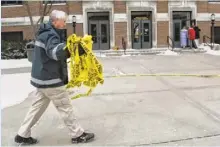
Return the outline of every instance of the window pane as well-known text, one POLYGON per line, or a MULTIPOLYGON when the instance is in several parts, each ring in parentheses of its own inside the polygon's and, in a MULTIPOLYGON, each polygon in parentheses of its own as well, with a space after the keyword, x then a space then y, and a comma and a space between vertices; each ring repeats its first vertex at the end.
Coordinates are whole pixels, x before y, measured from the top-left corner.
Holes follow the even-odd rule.
POLYGON ((55 4, 60 3, 66 3, 66 0, 58 0, 60 1, 56 0, 44 0, 43 3, 44 5, 46 2, 47 1, 49 3, 55 4))
POLYGON ((107 43, 107 24, 101 24, 101 39, 102 43, 107 43))
POLYGON ((149 23, 144 23, 143 33, 144 37, 144 42, 149 42, 149 23))
POLYGON ((134 43, 138 43, 140 38, 140 30, 141 32, 139 23, 135 22, 134 21, 133 28, 133 33, 134 39, 134 43))
POLYGON ((94 43, 97 43, 97 25, 95 24, 91 24, 91 31, 92 39, 94 43))
POLYGON ((181 30, 180 25, 179 23, 175 23, 174 26, 175 35, 174 33, 175 37, 174 41, 175 40, 176 41, 180 41, 180 28, 181 30))
POLYGON ((15 1, 11 1, 3 0, 2 2, 1 0, 1 5, 22 5, 22 1, 20 0, 15 1))
POLYGON ((2 32, 1 34, 2 40, 7 41, 22 41, 23 39, 23 32, 2 32))

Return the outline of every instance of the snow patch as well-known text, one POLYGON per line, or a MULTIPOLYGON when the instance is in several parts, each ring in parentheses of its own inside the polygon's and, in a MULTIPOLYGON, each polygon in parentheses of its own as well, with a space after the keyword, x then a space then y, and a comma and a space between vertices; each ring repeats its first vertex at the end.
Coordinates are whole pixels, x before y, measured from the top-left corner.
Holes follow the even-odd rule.
POLYGON ((212 49, 208 50, 207 49, 206 54, 208 54, 220 56, 220 51, 210 50, 212 49))
POLYGON ((162 52, 156 55, 164 55, 177 56, 180 54, 175 52, 174 52, 170 50, 166 50, 165 52, 162 52))
MULTIPOLYGON (((211 46, 209 46, 202 44, 198 47, 201 48, 203 48, 206 52, 206 54, 215 55, 219 56, 220 54, 220 50, 213 50, 209 47, 211 46)), ((219 44, 214 44, 217 45, 219 44)))
POLYGON ((27 67, 31 67, 32 65, 32 63, 27 60, 29 59, 12 59, 8 60, 1 60, 1 64, 0 65, 1 69, 14 68, 27 67))
POLYGON ((127 54, 129 55, 124 55, 123 53, 122 57, 127 57, 132 55, 127 54))
POLYGON ((106 57, 106 55, 101 53, 94 53, 96 57, 106 57))

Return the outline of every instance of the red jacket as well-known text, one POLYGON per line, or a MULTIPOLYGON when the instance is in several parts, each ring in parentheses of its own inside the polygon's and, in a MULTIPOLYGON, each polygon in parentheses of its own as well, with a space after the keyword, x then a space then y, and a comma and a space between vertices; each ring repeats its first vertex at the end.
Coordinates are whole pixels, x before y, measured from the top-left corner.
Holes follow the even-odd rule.
POLYGON ((188 33, 188 35, 190 40, 194 40, 195 38, 195 30, 193 28, 189 28, 188 33))

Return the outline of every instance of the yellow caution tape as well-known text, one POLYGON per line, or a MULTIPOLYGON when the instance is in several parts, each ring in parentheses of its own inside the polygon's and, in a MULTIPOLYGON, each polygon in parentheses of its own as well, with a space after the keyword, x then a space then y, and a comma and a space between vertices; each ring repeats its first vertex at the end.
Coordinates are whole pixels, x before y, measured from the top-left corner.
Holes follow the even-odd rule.
POLYGON ((78 37, 74 34, 70 36, 69 36, 67 40, 67 44, 66 46, 70 53, 70 78, 66 88, 70 88, 79 87, 83 85, 84 85, 90 88, 87 93, 83 94, 79 94, 71 98, 74 99, 84 96, 87 96, 91 94, 92 90, 96 87, 98 83, 102 84, 104 83, 103 72, 103 68, 102 66, 95 56, 92 51, 92 44, 93 44, 92 40, 92 36, 88 35, 84 36, 83 38, 79 37, 78 37), (79 44, 85 50, 86 54, 79 56, 79 44))
POLYGON ((105 76, 105 78, 113 78, 128 77, 135 77, 150 76, 177 76, 181 77, 179 76, 186 77, 200 77, 207 78, 216 77, 220 77, 220 75, 216 74, 124 74, 126 75, 121 75, 109 76, 105 76))

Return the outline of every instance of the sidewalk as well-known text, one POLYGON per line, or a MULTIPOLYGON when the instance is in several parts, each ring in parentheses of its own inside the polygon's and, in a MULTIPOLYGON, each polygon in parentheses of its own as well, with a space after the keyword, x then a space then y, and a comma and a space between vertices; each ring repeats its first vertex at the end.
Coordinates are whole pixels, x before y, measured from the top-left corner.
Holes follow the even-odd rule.
MULTIPOLYGON (((106 78, 104 85, 99 85, 94 91, 91 96, 77 99, 72 101, 74 108, 75 114, 84 128, 87 130, 95 133, 96 137, 95 141, 85 144, 72 145, 68 135, 68 131, 60 117, 52 104, 50 104, 44 115, 32 130, 32 136, 37 138, 41 141, 36 146, 132 146, 142 146, 146 145, 157 146, 181 145, 192 146, 220 146, 220 102, 219 98, 220 78, 171 77, 131 77, 129 78, 106 78)), ((219 57, 205 54, 189 54, 182 56, 175 56, 171 58, 168 56, 136 56, 124 58, 103 58, 104 70, 105 75, 117 75, 121 73, 129 74, 134 73, 207 73, 220 73, 220 66, 219 57)), ((2 109, 2 146, 17 146, 13 141, 13 139, 33 100, 34 99, 30 98, 18 104, 2 109)), ((29 77, 24 75, 23 83, 20 80, 18 76, 14 78, 14 83, 8 82, 8 85, 3 85, 8 92, 18 96, 19 89, 28 95, 28 91, 21 85, 27 82, 29 77)), ((17 97, 4 97, 6 100, 15 101, 17 97)))

